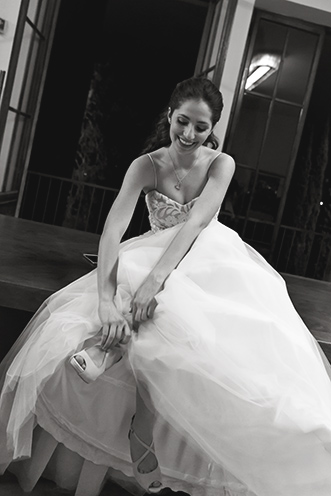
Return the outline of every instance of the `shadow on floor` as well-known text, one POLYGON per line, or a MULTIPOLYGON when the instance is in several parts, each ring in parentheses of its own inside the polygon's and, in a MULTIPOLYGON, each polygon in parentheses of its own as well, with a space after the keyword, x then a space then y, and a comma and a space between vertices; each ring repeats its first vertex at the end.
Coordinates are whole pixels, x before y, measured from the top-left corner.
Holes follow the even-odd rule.
MULTIPOLYGON (((70 491, 58 488, 54 483, 45 479, 41 478, 38 482, 33 491, 29 493, 23 492, 18 483, 15 476, 7 472, 2 476, 0 476, 0 496, 74 496, 74 491, 70 491)), ((132 496, 132 495, 119 486, 113 483, 107 482, 99 496, 132 496)), ((160 496, 190 496, 186 493, 182 492, 174 492, 166 488, 160 493, 160 496)))
MULTIPOLYGON (((15 476, 7 472, 2 476, 0 478, 0 496, 74 496, 74 491, 70 491, 58 488, 54 483, 45 479, 41 478, 38 482, 33 491, 29 493, 23 492, 18 483, 15 476)), ((99 496, 132 496, 122 488, 114 484, 106 483, 102 491, 99 496)))

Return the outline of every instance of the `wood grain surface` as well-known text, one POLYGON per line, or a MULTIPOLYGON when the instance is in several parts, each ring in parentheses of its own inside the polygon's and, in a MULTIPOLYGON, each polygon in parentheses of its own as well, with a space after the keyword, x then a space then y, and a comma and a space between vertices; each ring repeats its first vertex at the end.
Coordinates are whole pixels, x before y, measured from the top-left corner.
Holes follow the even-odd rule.
POLYGON ((99 235, 84 232, 3 215, 0 215, 0 306, 35 312, 44 300, 53 293, 93 269, 92 265, 83 258, 83 253, 97 253, 99 239, 99 235))

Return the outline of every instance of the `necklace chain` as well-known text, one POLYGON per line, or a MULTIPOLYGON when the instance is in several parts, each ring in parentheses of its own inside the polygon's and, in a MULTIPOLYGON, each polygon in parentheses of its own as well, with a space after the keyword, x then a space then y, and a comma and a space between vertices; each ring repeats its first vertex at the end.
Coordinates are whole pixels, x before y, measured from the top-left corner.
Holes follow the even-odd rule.
POLYGON ((198 159, 200 155, 200 150, 198 155, 191 166, 181 179, 177 173, 175 164, 171 155, 170 152, 169 148, 168 147, 168 152, 173 168, 175 176, 176 176, 177 182, 174 186, 177 190, 180 190, 181 186, 181 184, 186 177, 191 171, 196 164, 198 159))

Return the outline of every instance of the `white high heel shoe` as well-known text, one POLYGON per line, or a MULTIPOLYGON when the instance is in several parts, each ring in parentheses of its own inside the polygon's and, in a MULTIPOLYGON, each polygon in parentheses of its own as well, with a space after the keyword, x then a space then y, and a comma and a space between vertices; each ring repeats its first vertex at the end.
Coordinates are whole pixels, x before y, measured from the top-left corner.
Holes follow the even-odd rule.
POLYGON ((163 488, 161 471, 159 465, 153 470, 147 473, 144 473, 139 470, 139 466, 144 459, 152 452, 157 461, 153 444, 153 440, 150 446, 149 446, 143 441, 140 438, 135 432, 132 425, 133 423, 133 418, 131 424, 129 435, 129 440, 132 436, 147 450, 134 462, 132 461, 133 472, 135 478, 142 488, 146 490, 148 493, 155 494, 159 493, 163 488))
POLYGON ((94 381, 109 368, 119 361, 122 357, 121 350, 117 349, 118 350, 112 349, 110 351, 106 351, 102 350, 100 346, 94 346, 93 348, 99 348, 102 355, 101 365, 97 365, 87 352, 91 348, 87 348, 80 351, 74 354, 69 358, 69 362, 74 369, 85 383, 90 383, 94 381), (76 359, 79 357, 83 365, 76 359))

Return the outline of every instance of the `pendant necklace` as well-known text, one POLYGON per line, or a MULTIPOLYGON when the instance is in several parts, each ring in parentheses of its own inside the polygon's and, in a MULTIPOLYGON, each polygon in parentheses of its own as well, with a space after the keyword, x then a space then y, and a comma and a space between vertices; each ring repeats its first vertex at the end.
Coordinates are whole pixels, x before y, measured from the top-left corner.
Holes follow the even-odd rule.
POLYGON ((177 173, 175 164, 170 153, 170 151, 168 147, 168 152, 173 168, 175 176, 176 176, 177 182, 174 186, 177 190, 180 190, 181 186, 181 184, 186 177, 191 171, 196 164, 198 160, 200 155, 200 150, 197 157, 194 161, 190 168, 188 170, 181 179, 177 173))

